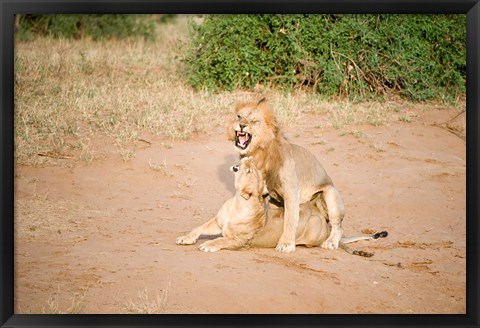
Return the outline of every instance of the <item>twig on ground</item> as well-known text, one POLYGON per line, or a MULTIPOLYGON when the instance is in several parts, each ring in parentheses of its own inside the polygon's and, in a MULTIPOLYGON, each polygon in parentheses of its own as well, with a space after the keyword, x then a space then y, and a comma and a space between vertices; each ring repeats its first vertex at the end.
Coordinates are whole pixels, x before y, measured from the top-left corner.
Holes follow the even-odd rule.
POLYGON ((73 159, 76 157, 70 156, 60 155, 48 153, 44 153, 42 152, 37 154, 38 156, 47 157, 58 159, 73 159))
POLYGON ((466 112, 466 110, 462 110, 462 111, 453 117, 446 121, 442 123, 434 123, 430 125, 435 126, 445 130, 455 135, 465 141, 466 141, 466 135, 464 135, 463 131, 459 131, 448 124, 454 121, 455 119, 461 115, 466 112))

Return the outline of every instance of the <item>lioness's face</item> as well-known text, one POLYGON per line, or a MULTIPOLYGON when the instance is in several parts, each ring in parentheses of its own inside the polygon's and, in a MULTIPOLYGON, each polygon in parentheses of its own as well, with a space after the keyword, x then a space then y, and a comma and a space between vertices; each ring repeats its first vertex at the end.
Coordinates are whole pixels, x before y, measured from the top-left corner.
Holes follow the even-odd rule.
POLYGON ((265 184, 262 175, 261 171, 257 169, 251 157, 241 159, 240 165, 232 166, 231 169, 235 174, 235 187, 237 191, 241 193, 243 197, 248 199, 251 195, 258 196, 263 194, 265 188, 265 184))
POLYGON ((270 135, 268 126, 264 116, 264 112, 260 109, 249 106, 247 106, 239 109, 236 113, 232 126, 234 133, 234 143, 236 148, 240 153, 242 155, 246 155, 255 151, 257 148, 262 146, 262 144, 270 135))

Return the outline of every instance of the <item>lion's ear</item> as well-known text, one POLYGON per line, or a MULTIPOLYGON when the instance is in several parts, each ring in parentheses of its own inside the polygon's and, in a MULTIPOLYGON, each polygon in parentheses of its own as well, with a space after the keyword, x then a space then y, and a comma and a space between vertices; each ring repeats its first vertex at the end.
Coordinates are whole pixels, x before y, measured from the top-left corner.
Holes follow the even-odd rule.
POLYGON ((257 106, 265 102, 267 102, 267 101, 266 97, 262 97, 257 103, 257 106))

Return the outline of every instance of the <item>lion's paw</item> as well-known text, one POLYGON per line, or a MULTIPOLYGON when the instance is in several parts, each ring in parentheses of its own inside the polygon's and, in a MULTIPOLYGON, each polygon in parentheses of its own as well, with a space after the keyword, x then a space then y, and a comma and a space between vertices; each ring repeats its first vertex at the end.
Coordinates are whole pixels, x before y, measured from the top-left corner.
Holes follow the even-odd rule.
POLYGON ((203 243, 198 247, 201 251, 208 252, 215 252, 219 250, 220 250, 220 248, 214 245, 215 244, 211 241, 207 241, 203 243))
POLYGON ((343 230, 341 227, 337 227, 333 226, 330 235, 322 244, 321 247, 325 249, 338 249, 340 240, 341 240, 343 234, 343 230))
POLYGON ((338 249, 339 241, 340 240, 336 240, 336 238, 329 237, 327 240, 322 243, 321 247, 325 249, 338 249))
POLYGON ((276 251, 287 253, 290 253, 295 251, 295 243, 279 243, 276 247, 276 251))
POLYGON ((195 238, 190 237, 187 235, 185 236, 181 236, 176 239, 176 244, 179 245, 190 245, 195 244, 197 239, 195 238))

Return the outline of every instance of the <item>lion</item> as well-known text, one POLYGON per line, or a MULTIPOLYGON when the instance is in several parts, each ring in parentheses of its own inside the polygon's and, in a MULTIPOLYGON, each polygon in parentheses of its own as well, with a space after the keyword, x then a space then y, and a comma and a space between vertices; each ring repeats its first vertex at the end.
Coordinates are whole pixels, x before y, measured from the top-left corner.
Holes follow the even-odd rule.
MULTIPOLYGON (((235 183, 236 193, 234 197, 227 200, 222 206, 215 217, 193 230, 189 234, 176 238, 176 244, 183 245, 195 244, 201 235, 221 235, 221 237, 201 243, 199 249, 206 252, 213 252, 223 249, 237 249, 251 247, 272 248, 276 246, 282 234, 284 215, 284 209, 280 207, 269 207, 268 194, 261 171, 257 169, 252 157, 241 159, 240 165, 231 167, 231 171, 235 172, 235 183)), ((304 245, 308 247, 320 246, 329 236, 330 228, 325 216, 316 206, 310 203, 300 205, 299 223, 295 235, 295 245, 304 245)), ((352 254, 367 257, 371 257, 372 253, 350 249, 345 244, 360 240, 376 239, 382 237, 386 237, 388 233, 384 231, 371 235, 364 235, 346 238, 342 238, 338 246, 352 254)))
POLYGON ((235 149, 239 152, 241 158, 249 156, 253 157, 255 162, 265 178, 272 202, 284 207, 285 215, 282 234, 276 246, 276 251, 287 252, 293 252, 295 248, 295 234, 299 222, 300 204, 309 203, 315 204, 318 209, 326 212, 326 217, 331 227, 330 234, 321 246, 326 249, 337 249, 343 234, 342 222, 345 214, 344 204, 341 196, 323 167, 313 154, 301 146, 290 143, 282 134, 272 111, 264 97, 259 102, 253 102, 239 103, 235 109, 235 117, 230 120, 228 126, 228 139, 234 142, 235 149))
POLYGON ((213 240, 207 241, 199 246, 200 250, 213 252, 222 249, 237 249, 247 245, 252 239, 256 232, 265 226, 266 222, 266 210, 263 196, 266 192, 263 177, 261 171, 254 169, 254 164, 250 158, 246 158, 241 160, 240 170, 236 167, 231 167, 231 171, 236 172, 235 177, 235 185, 236 193, 234 197, 227 200, 221 207, 217 214, 210 220, 198 227, 192 230, 189 234, 176 238, 176 244, 185 245, 195 244, 200 235, 221 235, 223 236, 213 240))

